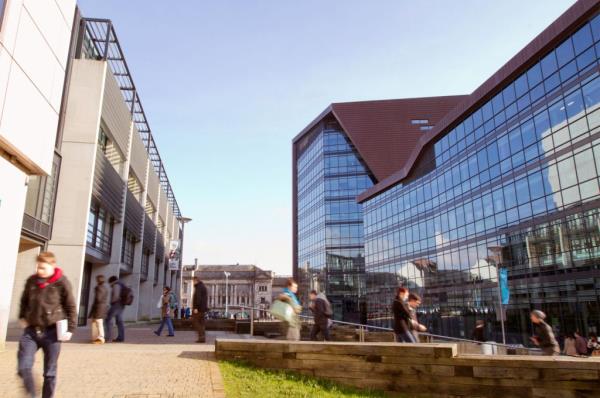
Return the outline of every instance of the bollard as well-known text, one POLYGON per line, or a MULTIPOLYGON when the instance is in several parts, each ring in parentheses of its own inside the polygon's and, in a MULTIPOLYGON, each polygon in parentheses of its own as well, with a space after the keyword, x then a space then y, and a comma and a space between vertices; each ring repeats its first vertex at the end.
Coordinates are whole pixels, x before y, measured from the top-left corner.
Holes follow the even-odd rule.
POLYGON ((250 312, 250 336, 253 337, 254 333, 254 309, 252 308, 250 312))

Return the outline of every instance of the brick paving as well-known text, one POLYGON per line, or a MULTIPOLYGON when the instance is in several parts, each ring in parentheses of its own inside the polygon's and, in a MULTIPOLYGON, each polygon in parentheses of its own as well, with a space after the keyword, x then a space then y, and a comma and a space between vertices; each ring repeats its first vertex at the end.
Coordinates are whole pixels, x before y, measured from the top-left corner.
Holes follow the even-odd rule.
MULTIPOLYGON (((190 397, 223 398, 224 393, 222 381, 218 366, 214 358, 214 340, 216 336, 225 337, 222 332, 207 332, 207 344, 196 344, 194 331, 177 331, 175 337, 157 337, 152 332, 154 326, 131 326, 126 329, 126 343, 109 343, 102 345, 93 345, 88 343, 89 329, 78 329, 72 342, 63 344, 59 361, 58 374, 57 398, 86 397, 137 398, 165 398, 190 397)), ((10 333, 5 352, 0 352, 0 397, 25 397, 24 390, 16 372, 17 335, 10 333)), ((42 387, 42 358, 40 349, 34 369, 38 390, 42 387)), ((233 339, 240 336, 230 335, 233 339)))

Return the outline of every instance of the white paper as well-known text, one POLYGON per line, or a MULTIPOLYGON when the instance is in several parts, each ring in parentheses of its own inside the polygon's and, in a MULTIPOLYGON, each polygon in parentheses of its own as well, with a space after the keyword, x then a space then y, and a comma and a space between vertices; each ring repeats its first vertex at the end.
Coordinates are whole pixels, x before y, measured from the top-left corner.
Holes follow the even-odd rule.
POLYGON ((68 323, 66 319, 65 319, 58 321, 56 324, 57 334, 57 338, 59 341, 63 341, 65 337, 65 335, 68 331, 68 323))

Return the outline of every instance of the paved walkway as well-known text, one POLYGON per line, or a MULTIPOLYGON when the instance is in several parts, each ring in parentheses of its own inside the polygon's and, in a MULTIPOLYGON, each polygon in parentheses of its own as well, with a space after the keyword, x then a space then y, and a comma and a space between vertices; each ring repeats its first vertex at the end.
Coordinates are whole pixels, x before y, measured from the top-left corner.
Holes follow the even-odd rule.
MULTIPOLYGON (((194 344, 195 336, 194 332, 186 331, 177 332, 175 337, 157 337, 152 332, 152 326, 133 326, 126 329, 126 343, 109 343, 102 345, 93 345, 88 343, 89 329, 78 329, 72 342, 63 344, 59 364, 57 398, 88 397, 133 398, 160 398, 191 397, 222 398, 224 394, 220 372, 214 358, 214 340, 217 335, 224 337, 221 332, 207 332, 208 344, 194 344)), ((18 344, 15 340, 17 336, 9 336, 13 341, 7 342, 6 352, 0 352, 0 398, 25 397, 21 382, 16 373, 16 355, 18 344)), ((34 370, 38 389, 42 388, 42 358, 40 349, 34 370)))

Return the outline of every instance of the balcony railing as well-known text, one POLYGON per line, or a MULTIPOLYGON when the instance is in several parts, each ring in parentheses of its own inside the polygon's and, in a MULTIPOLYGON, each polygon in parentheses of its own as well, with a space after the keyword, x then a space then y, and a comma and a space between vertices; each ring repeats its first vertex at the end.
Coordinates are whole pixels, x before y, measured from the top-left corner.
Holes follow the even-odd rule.
POLYGON ((22 230, 34 236, 43 238, 45 240, 49 240, 51 235, 51 230, 50 225, 43 222, 27 214, 24 214, 22 226, 22 230))
POLYGON ((94 225, 88 222, 87 241, 87 246, 96 250, 106 255, 110 255, 112 246, 112 226, 107 225, 107 230, 104 231, 96 230, 94 234, 94 225))

